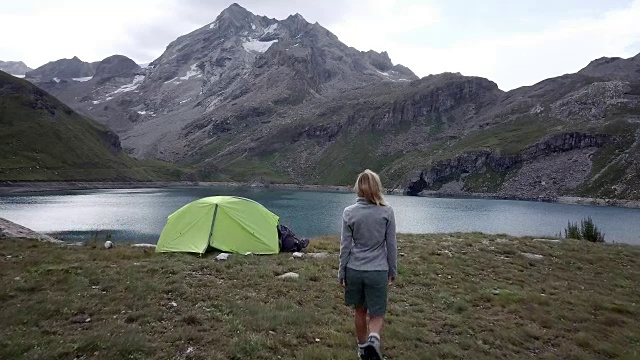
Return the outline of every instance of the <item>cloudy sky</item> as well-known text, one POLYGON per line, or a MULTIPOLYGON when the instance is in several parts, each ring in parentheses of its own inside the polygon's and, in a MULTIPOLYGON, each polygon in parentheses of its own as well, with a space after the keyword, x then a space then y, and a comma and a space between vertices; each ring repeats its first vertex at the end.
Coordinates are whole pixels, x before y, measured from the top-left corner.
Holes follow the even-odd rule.
MULTIPOLYGON (((604 56, 632 57, 640 52, 640 0, 333 0, 311 1, 275 0, 245 0, 238 3, 256 14, 282 19, 291 14, 300 13, 310 22, 318 22, 336 34, 343 42, 360 50, 388 51, 392 61, 409 67, 419 76, 448 71, 490 78, 505 90, 532 84, 549 77, 577 71, 593 59, 604 56)), ((21 60, 33 68, 56 59, 77 56, 86 61, 97 61, 114 54, 123 54, 141 63, 154 60, 173 39, 213 21, 219 13, 233 2, 217 0, 0 0, 0 31, 2 38, 0 49, 0 60, 21 60)))

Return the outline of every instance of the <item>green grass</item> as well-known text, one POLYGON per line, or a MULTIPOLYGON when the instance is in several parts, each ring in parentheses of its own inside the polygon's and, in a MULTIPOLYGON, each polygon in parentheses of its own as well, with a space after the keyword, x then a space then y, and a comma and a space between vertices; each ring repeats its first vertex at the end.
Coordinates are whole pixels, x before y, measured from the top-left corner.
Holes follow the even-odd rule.
MULTIPOLYGON (((328 251, 331 255, 324 259, 292 259, 289 255, 265 256, 231 256, 227 262, 216 262, 211 255, 201 257, 178 254, 163 255, 122 245, 107 251, 94 243, 76 248, 29 241, 0 240, 0 359, 48 359, 71 358, 98 359, 347 359, 354 358, 351 312, 342 302, 342 291, 336 282, 338 239, 330 237, 313 240, 310 251, 328 251), (274 276, 293 270, 301 275, 299 280, 279 280, 274 276), (78 325, 70 320, 79 314, 86 314, 92 321, 78 325)), ((391 289, 387 321, 383 334, 384 354, 390 359, 517 359, 533 357, 543 359, 632 359, 640 357, 640 287, 640 247, 570 241, 556 244, 523 239, 474 233, 430 235, 399 235, 399 279, 391 289), (520 252, 543 254, 543 260, 528 260, 520 252)))
POLYGON ((371 132, 354 135, 345 134, 340 137, 327 148, 317 166, 316 177, 316 181, 320 184, 343 185, 352 183, 359 173, 368 168, 373 170, 379 172, 391 163, 395 158, 394 156, 384 155, 376 155, 384 135, 382 132, 371 132))
POLYGON ((605 145, 594 153, 592 160, 592 168, 589 177, 590 180, 581 186, 578 191, 584 196, 597 197, 615 197, 615 190, 611 187, 621 183, 627 172, 628 165, 618 159, 621 154, 627 149, 631 149, 635 141, 635 133, 638 128, 637 124, 630 123, 621 119, 615 119, 610 121, 600 128, 599 132, 613 136, 616 140, 605 145))
POLYGON ((475 193, 492 193, 497 192, 504 181, 506 174, 500 173, 488 167, 483 173, 475 173, 465 178, 464 190, 475 193))
POLYGON ((547 135, 564 130, 564 125, 560 120, 546 119, 541 119, 533 117, 524 116, 514 120, 499 124, 487 129, 475 131, 470 133, 452 145, 449 149, 450 155, 468 151, 489 149, 490 150, 498 150, 505 154, 515 154, 547 135))
POLYGON ((115 137, 102 125, 78 114, 48 94, 25 81, 0 73, 0 88, 8 89, 8 95, 0 96, 0 172, 0 180, 14 180, 33 181, 42 180, 115 181, 138 180, 177 180, 191 172, 188 168, 155 161, 141 161, 130 158, 121 150, 114 146, 115 137))

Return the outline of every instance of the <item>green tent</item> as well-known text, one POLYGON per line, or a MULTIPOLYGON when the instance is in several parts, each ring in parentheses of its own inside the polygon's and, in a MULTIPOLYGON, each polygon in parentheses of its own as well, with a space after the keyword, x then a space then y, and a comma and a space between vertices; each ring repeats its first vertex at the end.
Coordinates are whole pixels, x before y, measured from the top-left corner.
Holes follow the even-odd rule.
POLYGON ((201 199, 191 202, 168 216, 167 221, 156 247, 156 252, 189 252, 202 254, 210 247, 223 251, 244 254, 248 253, 261 254, 275 254, 279 252, 279 244, 277 228, 279 217, 257 202, 245 198, 229 196, 216 196, 201 199))

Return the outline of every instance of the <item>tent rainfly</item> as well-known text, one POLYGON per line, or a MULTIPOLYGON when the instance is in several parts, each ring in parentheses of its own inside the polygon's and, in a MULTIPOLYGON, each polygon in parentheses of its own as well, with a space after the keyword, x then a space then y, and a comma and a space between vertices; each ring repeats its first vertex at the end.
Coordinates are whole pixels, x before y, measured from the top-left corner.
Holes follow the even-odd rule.
POLYGON ((167 221, 156 247, 156 252, 180 252, 203 253, 210 247, 226 252, 245 254, 249 253, 258 254, 277 254, 279 250, 279 244, 277 228, 279 217, 271 212, 262 205, 252 200, 240 197, 228 196, 216 196, 199 199, 188 204, 168 216, 167 221))

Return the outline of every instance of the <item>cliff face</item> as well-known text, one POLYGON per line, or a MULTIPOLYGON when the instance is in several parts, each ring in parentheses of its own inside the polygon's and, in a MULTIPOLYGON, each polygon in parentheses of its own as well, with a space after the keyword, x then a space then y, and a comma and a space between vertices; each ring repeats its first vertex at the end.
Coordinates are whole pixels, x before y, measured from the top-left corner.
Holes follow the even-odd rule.
MULTIPOLYGON (((586 182, 597 180, 599 174, 592 174, 592 157, 606 146, 613 148, 619 148, 624 146, 620 138, 607 134, 592 134, 572 132, 549 136, 513 155, 503 155, 498 152, 488 150, 467 152, 449 159, 438 161, 422 171, 414 172, 407 177, 405 186, 407 195, 416 195, 424 191, 432 191, 451 194, 476 193, 491 193, 502 197, 539 198, 552 198, 580 191, 579 187, 586 182)), ((632 192, 630 198, 636 198, 637 194, 632 192)))

